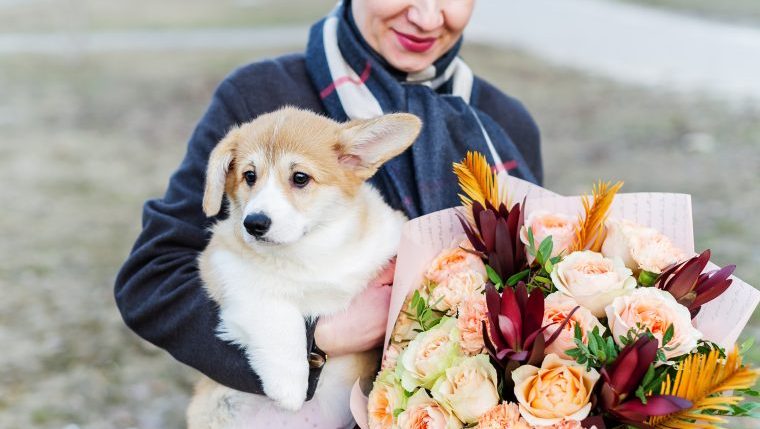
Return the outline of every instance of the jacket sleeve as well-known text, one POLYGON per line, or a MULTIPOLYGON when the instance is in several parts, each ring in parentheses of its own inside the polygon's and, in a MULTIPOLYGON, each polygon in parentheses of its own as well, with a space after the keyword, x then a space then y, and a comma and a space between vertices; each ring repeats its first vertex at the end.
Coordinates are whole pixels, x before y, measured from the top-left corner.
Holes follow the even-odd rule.
POLYGON ((475 102, 479 108, 489 114, 507 133, 523 156, 529 168, 536 178, 539 185, 543 185, 544 172, 541 151, 541 138, 538 126, 529 112, 519 100, 504 93, 489 83, 477 77, 477 93, 475 97, 475 102))
MULTIPOLYGON (((143 212, 142 231, 115 281, 115 299, 125 323, 141 337, 166 350, 178 360, 196 369, 215 381, 237 390, 259 394, 263 394, 260 380, 250 367, 241 349, 216 337, 215 332, 219 319, 218 308, 202 287, 196 261, 199 254, 206 246, 210 236, 208 228, 216 219, 208 219, 201 210, 206 168, 210 152, 232 126, 252 118, 233 82, 228 79, 223 82, 216 91, 208 109, 193 133, 189 142, 185 158, 170 180, 164 198, 146 201, 143 212)), ((319 373, 319 369, 311 369, 308 397, 312 396, 319 373)), ((307 321, 308 343, 309 351, 313 346, 313 324, 307 321)))

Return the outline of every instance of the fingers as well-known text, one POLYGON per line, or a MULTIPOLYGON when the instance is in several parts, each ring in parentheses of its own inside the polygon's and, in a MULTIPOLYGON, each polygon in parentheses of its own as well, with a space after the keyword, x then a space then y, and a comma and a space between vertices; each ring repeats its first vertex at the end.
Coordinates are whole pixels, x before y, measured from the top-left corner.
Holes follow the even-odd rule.
POLYGON ((396 259, 394 257, 382 270, 375 279, 370 282, 370 286, 376 287, 386 285, 392 285, 395 272, 396 259))

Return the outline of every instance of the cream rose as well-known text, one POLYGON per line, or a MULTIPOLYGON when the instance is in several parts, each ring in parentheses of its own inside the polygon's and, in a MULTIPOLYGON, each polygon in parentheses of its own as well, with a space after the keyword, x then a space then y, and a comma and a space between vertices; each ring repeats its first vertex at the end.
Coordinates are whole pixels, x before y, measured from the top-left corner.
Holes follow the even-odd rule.
POLYGON ((465 251, 462 247, 467 248, 471 248, 470 242, 463 242, 460 247, 457 247, 443 250, 431 263, 425 275, 426 278, 438 284, 444 283, 448 278, 457 273, 463 271, 473 271, 481 274, 484 279, 487 275, 486 270, 481 258, 469 252, 465 251))
POLYGON ((503 403, 496 406, 482 415, 478 421, 477 429, 532 429, 530 425, 520 416, 518 405, 513 403, 503 403))
POLYGON ((406 409, 397 416, 398 424, 397 425, 399 429, 458 429, 463 427, 462 423, 452 414, 429 396, 424 389, 420 389, 408 399, 406 409))
POLYGON ((620 257, 628 268, 637 274, 642 270, 658 274, 671 265, 685 260, 687 256, 673 244, 669 238, 653 228, 646 227, 625 219, 608 219, 606 223, 607 235, 602 247, 602 253, 607 257, 620 257))
POLYGON ((497 390, 497 374, 495 369, 491 364, 487 355, 480 355, 463 358, 454 365, 446 370, 443 376, 436 382, 431 391, 434 398, 440 403, 455 414, 459 420, 466 424, 476 423, 481 415, 499 403, 499 396, 497 390))
POLYGON ((368 397, 368 421, 370 429, 389 429, 393 427, 394 421, 394 410, 405 408, 406 397, 403 390, 394 374, 392 370, 383 370, 378 376, 368 397))
POLYGON ((448 315, 452 316, 456 315, 458 308, 463 300, 467 297, 483 290, 486 282, 486 277, 480 272, 469 269, 455 273, 450 276, 443 282, 436 285, 430 293, 430 300, 432 308, 444 312, 448 315))
MULTIPOLYGON (((575 228, 577 224, 577 220, 569 216, 557 213, 553 213, 543 210, 536 210, 528 215, 520 232, 520 239, 525 245, 529 245, 528 228, 531 228, 533 233, 535 246, 538 247, 543 240, 548 236, 552 236, 553 249, 551 255, 552 257, 557 256, 562 252, 567 252, 572 245, 575 237, 575 228)), ((535 259, 533 255, 527 254, 530 263, 535 259)))
POLYGON ((625 337, 629 330, 638 324, 650 330, 658 340, 660 347, 668 326, 673 325, 674 332, 664 351, 667 359, 688 353, 694 349, 702 336, 701 332, 692 326, 690 313, 687 308, 677 302, 670 293, 653 287, 643 287, 635 290, 629 295, 616 298, 606 309, 608 324, 616 342, 621 345, 620 336, 625 337))
POLYGON ((471 356, 480 354, 485 346, 483 335, 483 325, 482 321, 486 320, 487 314, 487 308, 485 296, 481 292, 468 296, 459 307, 459 314, 457 320, 457 326, 460 336, 460 347, 465 354, 471 356))
POLYGON ((595 384, 599 378, 598 372, 593 369, 587 371, 584 365, 579 365, 573 361, 560 359, 556 354, 547 354, 540 368, 529 365, 522 366, 513 371, 512 378, 515 384, 514 391, 519 404, 520 414, 530 424, 536 426, 548 426, 560 423, 564 420, 582 420, 587 417, 591 409, 590 397, 595 384))
MULTIPOLYGON (((554 353, 564 359, 572 359, 565 352, 576 347, 574 339, 575 326, 579 326, 583 333, 583 343, 588 344, 587 333, 592 331, 594 327, 599 328, 599 332, 603 333, 606 329, 590 311, 584 307, 580 307, 573 314, 556 339, 545 350, 545 354, 554 353)), ((550 325, 544 332, 544 338, 549 339, 559 328, 562 323, 578 304, 574 299, 560 292, 556 292, 546 296, 544 315, 542 326, 550 325)))
POLYGON ((609 259, 598 253, 590 251, 580 251, 571 253, 555 266, 551 274, 551 278, 556 288, 562 293, 571 297, 582 306, 586 308, 596 317, 603 317, 605 307, 616 297, 630 292, 637 284, 630 269, 626 267, 619 258, 609 259))
POLYGON ((405 390, 411 392, 420 387, 431 388, 438 377, 442 375, 462 353, 458 343, 459 339, 459 333, 456 327, 456 319, 450 318, 443 318, 439 324, 431 330, 419 333, 415 339, 411 341, 398 358, 396 369, 398 375, 405 390))

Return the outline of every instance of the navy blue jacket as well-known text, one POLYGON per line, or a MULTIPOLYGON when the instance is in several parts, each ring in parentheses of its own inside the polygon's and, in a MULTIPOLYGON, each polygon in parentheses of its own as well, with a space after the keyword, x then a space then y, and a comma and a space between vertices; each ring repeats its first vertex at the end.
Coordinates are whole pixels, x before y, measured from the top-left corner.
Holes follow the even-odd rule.
MULTIPOLYGON (((220 383, 241 391, 262 394, 261 383, 239 348, 216 338, 215 331, 218 321, 218 309, 203 290, 199 276, 196 260, 209 241, 209 226, 218 219, 204 216, 202 204, 206 166, 210 152, 231 127, 286 105, 298 106, 326 115, 318 94, 306 72, 303 54, 294 54, 248 65, 235 71, 219 85, 208 108, 189 141, 185 158, 170 180, 164 197, 147 201, 144 206, 142 231, 116 279, 115 296, 118 307, 127 325, 143 338, 166 350, 178 360, 196 369, 220 383)), ((520 150, 533 173, 541 182, 542 172, 539 132, 532 118, 520 102, 504 94, 489 84, 478 79, 471 99, 473 104, 496 120, 520 150)), ((311 370, 308 396, 312 396, 318 377, 318 370, 311 370)), ((313 342, 313 325, 307 325, 308 346, 310 350, 313 342)), ((387 196, 387 190, 380 186, 380 192, 387 196)))

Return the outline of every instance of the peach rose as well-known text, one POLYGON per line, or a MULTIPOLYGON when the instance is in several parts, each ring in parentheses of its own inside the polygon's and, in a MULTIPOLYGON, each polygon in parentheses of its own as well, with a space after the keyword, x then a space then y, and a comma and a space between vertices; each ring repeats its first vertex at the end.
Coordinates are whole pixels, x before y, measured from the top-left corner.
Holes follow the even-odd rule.
POLYGON ((674 334, 664 350, 667 359, 688 353, 694 349, 702 336, 701 332, 693 327, 689 310, 677 302, 671 294, 663 290, 651 287, 643 287, 635 290, 630 295, 617 298, 606 308, 608 324, 615 340, 621 347, 620 336, 625 337, 631 328, 635 328, 638 324, 650 330, 658 340, 660 347, 665 333, 669 325, 673 324, 674 334))
POLYGON ((398 381, 391 370, 384 370, 379 374, 368 397, 368 421, 370 429, 390 429, 393 427, 395 410, 404 408, 406 400, 405 394, 398 381))
POLYGON ((452 275, 462 271, 473 271, 481 274, 484 279, 487 275, 486 270, 481 258, 460 248, 472 249, 470 243, 465 241, 461 243, 461 247, 457 247, 443 250, 432 262, 425 275, 426 278, 438 284, 444 283, 452 275))
POLYGON ((466 424, 478 422, 478 417, 499 403, 499 395, 497 391, 497 374, 495 369, 491 364, 488 356, 480 354, 476 356, 463 358, 454 365, 446 370, 444 374, 435 384, 431 390, 433 397, 456 415, 459 420, 466 424))
POLYGON ((485 346, 483 335, 483 326, 482 321, 486 320, 487 314, 487 309, 485 297, 481 292, 468 296, 459 307, 459 314, 457 320, 457 325, 460 335, 460 347, 465 354, 471 356, 480 354, 485 346))
POLYGON ((464 299, 469 296, 480 292, 484 289, 486 278, 482 273, 468 269, 466 270, 457 272, 448 277, 445 281, 436 285, 430 293, 430 297, 431 307, 452 316, 456 315, 459 306, 464 299))
MULTIPOLYGON (((537 248, 546 237, 551 236, 553 245, 551 257, 558 256, 561 252, 565 252, 572 246, 575 236, 575 228, 577 224, 577 220, 570 216, 562 214, 549 212, 544 210, 536 210, 529 214, 520 232, 520 239, 525 245, 529 245, 528 228, 531 228, 534 236, 534 243, 537 248)), ((535 259, 533 255, 527 254, 530 263, 535 259)))
POLYGON ((627 268, 619 258, 609 259, 598 253, 590 251, 579 251, 570 254, 554 266, 551 275, 552 282, 559 291, 575 299, 577 303, 586 308, 596 317, 604 317, 604 309, 612 300, 618 296, 626 294, 636 287, 637 283, 633 277, 631 270, 627 268))
POLYGON ((430 397, 427 393, 425 389, 420 389, 408 399, 406 409, 398 415, 398 429, 459 429, 463 427, 462 423, 451 413, 430 397))
POLYGON ((381 366, 381 370, 390 369, 395 369, 398 357, 401 351, 401 347, 396 344, 390 344, 386 350, 382 358, 381 366))
POLYGON ((520 414, 530 424, 536 426, 547 426, 557 424, 564 420, 582 420, 587 417, 591 409, 590 397, 595 384, 599 378, 599 374, 593 368, 589 370, 573 361, 560 359, 556 354, 547 354, 540 368, 530 365, 524 365, 513 371, 512 378, 515 384, 514 391, 519 404, 520 414))
MULTIPOLYGON (((554 353, 564 359, 572 359, 565 352, 576 347, 574 339, 575 326, 579 326, 583 333, 583 341, 586 345, 588 341, 586 333, 592 331, 594 327, 598 327, 601 334, 607 329, 586 308, 580 307, 574 313, 557 338, 545 350, 545 354, 554 353)), ((555 292, 546 297, 544 315, 542 326, 553 324, 545 330, 543 335, 545 339, 549 339, 559 328, 562 323, 578 304, 574 299, 559 292, 555 292)))
POLYGON ((416 338, 412 340, 398 358, 396 371, 405 390, 411 392, 420 387, 431 388, 435 382, 454 361, 462 355, 459 345, 459 333, 456 327, 456 319, 444 317, 437 326, 430 330, 418 334, 416 338))
POLYGON ((602 253, 607 257, 620 257, 628 268, 637 274, 642 270, 658 274, 671 265, 685 260, 687 256, 673 244, 669 238, 653 228, 646 227, 625 219, 608 219, 606 223, 607 235, 602 247, 602 253))
POLYGON ((518 405, 513 403, 503 403, 494 407, 482 415, 478 420, 477 429, 532 429, 530 425, 520 416, 518 405))

